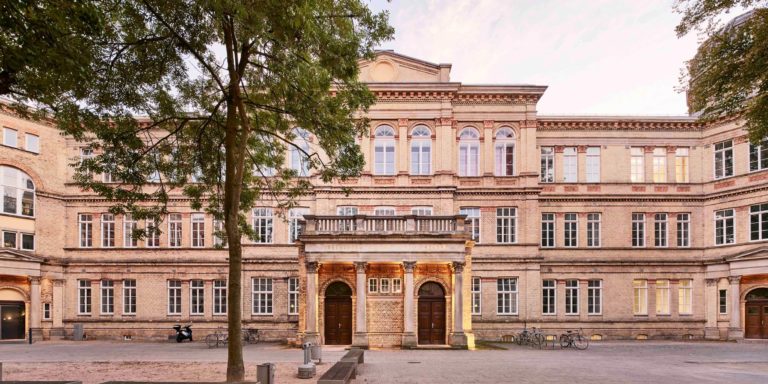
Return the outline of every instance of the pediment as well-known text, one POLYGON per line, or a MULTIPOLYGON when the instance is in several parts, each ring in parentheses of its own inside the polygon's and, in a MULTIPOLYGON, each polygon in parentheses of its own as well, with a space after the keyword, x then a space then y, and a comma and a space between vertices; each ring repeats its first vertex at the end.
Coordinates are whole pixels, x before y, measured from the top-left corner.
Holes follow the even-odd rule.
POLYGON ((757 260, 768 259, 768 246, 764 246, 762 247, 756 248, 745 251, 735 254, 727 256, 723 259, 726 261, 738 261, 757 260))
POLYGON ((0 249, 0 261, 12 261, 23 262, 42 263, 46 260, 44 258, 34 255, 28 252, 11 249, 0 249))
POLYGON ((436 64, 396 53, 393 51, 377 51, 374 61, 364 60, 360 62, 360 80, 369 83, 430 83, 449 82, 451 64, 436 64))

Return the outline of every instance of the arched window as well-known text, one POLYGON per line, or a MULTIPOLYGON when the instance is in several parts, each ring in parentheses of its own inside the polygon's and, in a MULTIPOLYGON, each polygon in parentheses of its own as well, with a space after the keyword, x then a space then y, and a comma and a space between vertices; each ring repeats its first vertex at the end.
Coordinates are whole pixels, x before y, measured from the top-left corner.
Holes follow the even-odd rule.
POLYGON ((35 195, 35 186, 30 176, 18 169, 6 166, 0 166, 0 187, 3 199, 3 212, 5 213, 30 217, 34 217, 35 195))
POLYGON ((515 136, 513 130, 507 127, 499 129, 496 135, 495 152, 495 176, 510 176, 514 175, 515 149, 515 136))
POLYGON ((391 126, 385 125, 376 128, 374 142, 374 175, 395 175, 395 142, 394 138, 395 134, 394 130, 391 126))
POLYGON ((479 176, 479 133, 475 128, 467 127, 462 130, 459 137, 459 176, 479 176))
POLYGON ((427 175, 431 174, 431 132, 427 126, 419 125, 412 130, 411 153, 411 175, 427 175))
POLYGON ((309 160, 307 157, 306 153, 309 153, 309 132, 301 128, 296 128, 292 131, 295 137, 293 141, 294 145, 290 146, 291 169, 295 170, 298 176, 304 177, 309 176, 309 160))

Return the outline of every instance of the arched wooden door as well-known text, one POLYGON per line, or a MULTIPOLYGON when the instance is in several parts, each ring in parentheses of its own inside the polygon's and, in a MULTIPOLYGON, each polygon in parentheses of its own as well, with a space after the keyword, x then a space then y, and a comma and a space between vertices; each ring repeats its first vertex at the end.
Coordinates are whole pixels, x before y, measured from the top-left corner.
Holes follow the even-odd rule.
POLYGON ((751 291, 746 295, 745 312, 745 338, 756 339, 768 339, 768 288, 759 288, 751 291))
POLYGON ((438 284, 433 282, 427 282, 420 287, 418 294, 418 344, 446 344, 446 314, 446 307, 445 294, 442 287, 438 284))
POLYGON ((348 345, 352 343, 352 290, 348 285, 342 282, 334 282, 328 286, 325 293, 324 314, 325 344, 332 345, 348 345))

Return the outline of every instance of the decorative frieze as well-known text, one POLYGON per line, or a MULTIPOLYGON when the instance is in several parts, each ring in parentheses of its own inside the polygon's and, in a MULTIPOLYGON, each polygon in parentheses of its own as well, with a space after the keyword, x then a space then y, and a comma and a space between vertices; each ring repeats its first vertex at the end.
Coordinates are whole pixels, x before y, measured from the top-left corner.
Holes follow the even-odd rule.
POLYGON ((724 188, 731 187, 735 186, 735 180, 727 180, 729 181, 725 181, 717 183, 714 184, 714 189, 720 189, 724 188))

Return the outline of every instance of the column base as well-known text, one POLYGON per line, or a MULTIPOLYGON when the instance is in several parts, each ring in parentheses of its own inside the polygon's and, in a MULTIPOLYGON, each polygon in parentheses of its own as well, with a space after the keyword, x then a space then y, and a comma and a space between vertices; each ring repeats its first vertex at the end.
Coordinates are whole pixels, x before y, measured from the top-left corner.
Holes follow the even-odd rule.
POLYGON ((742 329, 740 328, 729 328, 728 331, 728 340, 740 340, 744 338, 744 333, 742 329))
POLYGON ((320 345, 320 338, 319 333, 315 332, 306 332, 303 337, 302 343, 306 343, 308 342, 313 344, 314 345, 320 345))
MULTIPOLYGON (((31 333, 31 338, 32 342, 41 341, 44 339, 43 336, 42 328, 30 328, 29 331, 31 333)), ((29 341, 30 335, 27 335, 29 341)))
POLYGON ((413 332, 405 332, 404 334, 403 332, 401 346, 404 349, 412 349, 417 347, 418 342, 416 334, 413 332))
POLYGON ((715 327, 706 327, 704 331, 704 335, 705 339, 712 340, 719 340, 720 338, 720 332, 719 328, 715 327))
POLYGON ((463 332, 452 332, 449 338, 451 347, 455 349, 468 349, 468 340, 467 335, 463 332))
POLYGON ((353 341, 352 346, 364 349, 368 349, 369 345, 367 332, 355 332, 353 336, 353 341))
POLYGON ((49 333, 51 341, 52 340, 64 340, 66 334, 65 333, 65 329, 62 327, 59 327, 55 328, 51 328, 49 333))

